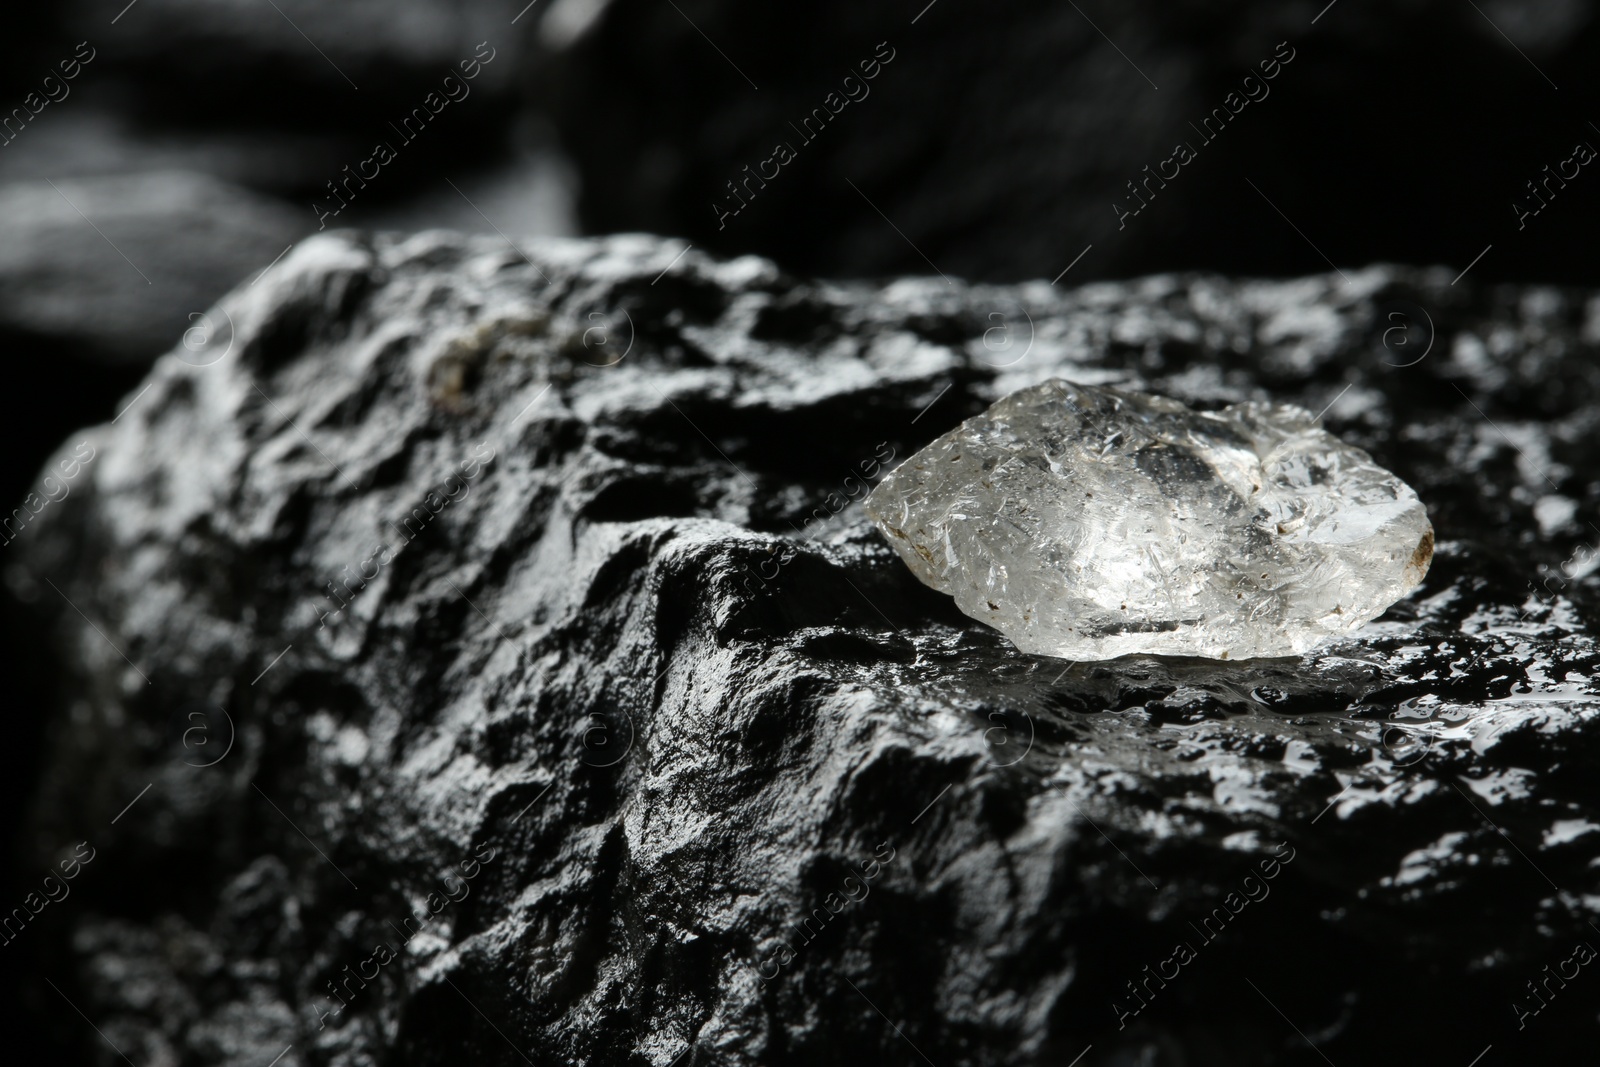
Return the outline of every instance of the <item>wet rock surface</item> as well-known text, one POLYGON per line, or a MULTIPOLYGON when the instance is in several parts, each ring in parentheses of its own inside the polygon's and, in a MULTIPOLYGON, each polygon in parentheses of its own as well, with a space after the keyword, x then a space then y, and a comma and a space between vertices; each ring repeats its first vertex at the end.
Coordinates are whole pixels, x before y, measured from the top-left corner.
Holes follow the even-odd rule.
MULTIPOLYGON (((1581 941, 1596 945, 1596 526, 1600 297, 1561 288, 1450 286, 1451 272, 1379 268, 1277 283, 1175 275, 1068 290, 903 280, 881 287, 807 284, 754 257, 721 262, 643 237, 507 243, 433 233, 399 240, 338 234, 305 241, 258 284, 223 301, 237 329, 227 356, 204 368, 167 356, 119 423, 83 432, 96 458, 18 537, 7 581, 53 645, 59 698, 29 832, 41 869, 88 840, 96 857, 16 940, 122 1053, 144 1064, 545 1064, 1349 1064, 1511 1062, 1568 1054, 1597 1035, 1581 941), (1052 376, 1167 394, 1201 408, 1252 399, 1298 402, 1418 490, 1440 538, 1424 587, 1353 638, 1305 658, 1232 663, 1136 658, 1082 665, 1023 654, 914 579, 857 506, 872 479, 1002 394, 1052 376)), ((122 1062, 43 986, 38 1018, 93 1063, 122 1062)))

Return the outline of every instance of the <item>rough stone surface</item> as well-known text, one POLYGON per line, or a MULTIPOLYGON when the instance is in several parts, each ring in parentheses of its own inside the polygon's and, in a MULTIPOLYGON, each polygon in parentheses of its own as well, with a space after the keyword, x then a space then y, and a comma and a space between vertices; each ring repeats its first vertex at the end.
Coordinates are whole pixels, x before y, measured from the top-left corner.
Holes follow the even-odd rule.
POLYGON ((1409 486, 1324 430, 1309 411, 1290 405, 1251 402, 1199 413, 1169 398, 1052 380, 1009 395, 912 456, 880 484, 863 506, 919 580, 953 597, 963 612, 1000 630, 1023 651, 1088 662, 1139 653, 1237 659, 1295 655, 1363 626, 1420 583, 1432 558, 1434 536, 1423 504, 1409 486))
MULTIPOLYGON (((89 840, 97 857, 14 941, 135 1064, 240 1064, 373 1064, 1063 1064, 1096 1065, 1296 1064, 1333 1063, 1467 1063, 1493 1042, 1495 1062, 1566 1062, 1596 1037, 1588 972, 1518 1031, 1513 1002, 1595 932, 1599 717, 1594 566, 1600 295, 1549 288, 1477 289, 1446 271, 1375 269, 1278 283, 1167 276, 1084 288, 807 285, 754 258, 723 262, 646 238, 523 244, 429 233, 401 241, 334 234, 303 243, 260 283, 225 300, 239 330, 230 356, 202 369, 168 357, 118 424, 84 432, 98 453, 70 497, 47 507, 15 544, 7 579, 57 653, 47 766, 29 826, 38 866, 89 840), (1424 588, 1360 634, 1313 656, 1263 663, 1139 659, 1080 666, 1020 652, 914 579, 859 510, 863 481, 1012 390, 1054 377, 1156 392, 1199 405, 1277 398, 1328 411, 1326 422, 1427 498, 1442 539, 1424 588), (1384 334, 1399 300, 1427 309, 1438 336, 1384 334), (331 980, 375 974, 321 1030, 331 980), (437 914, 386 966, 373 958, 434 908, 437 914)), ((42 982, 26 989, 34 1017, 96 1064, 123 1062, 42 982)))
MULTIPOLYGON (((0 162, 0 344, 8 357, 13 394, 28 397, 0 425, 0 495, 8 509, 24 499, 49 451, 77 427, 113 418, 155 359, 179 341, 218 297, 262 269, 292 241, 315 229, 330 183, 366 171, 381 139, 399 152, 330 225, 416 231, 441 226, 488 234, 572 233, 569 167, 552 157, 552 133, 525 106, 526 36, 535 19, 525 0, 136 0, 61 0, 9 7, 0 40, 0 162), (465 88, 443 80, 487 40, 494 57, 465 88), (149 285, 47 183, 64 189, 150 279, 149 285), (455 97, 408 143, 391 127, 437 108, 439 92, 455 97)), ((0 780, 17 781, 23 768, 0 759, 0 780)), ((5 967, 0 963, 0 1005, 10 1002, 5 967)), ((0 882, 15 872, 0 860, 0 882)))

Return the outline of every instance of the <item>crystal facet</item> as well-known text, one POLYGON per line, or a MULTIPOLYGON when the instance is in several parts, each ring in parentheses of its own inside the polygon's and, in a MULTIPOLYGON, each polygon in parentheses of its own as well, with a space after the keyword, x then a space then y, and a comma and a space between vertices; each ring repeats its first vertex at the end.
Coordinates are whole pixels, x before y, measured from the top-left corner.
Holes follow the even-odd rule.
POLYGON ((1433 553, 1433 530, 1416 492, 1366 454, 1322 430, 1310 414, 1297 406, 1251 402, 1203 413, 1163 397, 1052 380, 1011 394, 910 457, 878 485, 863 506, 898 553, 925 584, 952 595, 963 612, 1002 631, 1022 651, 1079 660, 1101 660, 1137 653, 1233 659, 1294 655, 1362 626, 1421 583, 1433 553))

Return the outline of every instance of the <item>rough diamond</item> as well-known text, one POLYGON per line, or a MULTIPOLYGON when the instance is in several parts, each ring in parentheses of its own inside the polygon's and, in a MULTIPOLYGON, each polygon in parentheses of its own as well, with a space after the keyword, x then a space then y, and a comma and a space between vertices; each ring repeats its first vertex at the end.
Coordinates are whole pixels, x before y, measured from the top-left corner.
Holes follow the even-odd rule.
POLYGON ((1295 655, 1362 626, 1419 585, 1431 561, 1434 535, 1424 506, 1412 489, 1361 450, 1340 442, 1297 406, 1251 402, 1202 413, 1163 397, 1052 380, 1011 394, 910 457, 872 492, 864 508, 920 580, 952 597, 966 614, 997 628, 1023 651, 1085 661, 1134 654, 1184 655, 1226 659, 1295 655))

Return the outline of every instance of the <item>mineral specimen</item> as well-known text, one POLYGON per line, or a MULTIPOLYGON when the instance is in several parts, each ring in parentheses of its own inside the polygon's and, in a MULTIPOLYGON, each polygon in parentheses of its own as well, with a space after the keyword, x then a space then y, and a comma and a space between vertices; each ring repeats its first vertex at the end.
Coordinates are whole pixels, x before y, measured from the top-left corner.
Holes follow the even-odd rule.
POLYGON ((238 329, 231 354, 203 368, 181 347, 119 403, 117 421, 67 438, 50 471, 86 438, 98 457, 4 551, 0 578, 17 593, 9 686, 11 775, 0 781, 28 865, 0 919, 86 838, 96 859, 0 953, 7 1048, 53 1037, 62 1052, 7 1061, 129 1067, 169 1064, 298 1067, 617 1067, 814 1065, 1328 1067, 1295 1026, 1339 1067, 1477 1063, 1591 1063, 1595 1018, 1570 995, 1518 1029, 1524 982, 1593 937, 1600 817, 1600 583, 1589 573, 1600 461, 1600 341, 1587 323, 1600 290, 1483 285, 1452 270, 1386 267, 1271 282, 1176 274, 1082 287, 808 283, 752 256, 728 261, 645 235, 526 242, 435 232, 404 237, 329 230, 223 301, 238 329), (890 439, 903 458, 959 420, 905 441, 948 409, 975 415, 1016 383, 1092 376, 1183 399, 1277 394, 1320 411, 1355 366, 1364 378, 1329 414, 1417 489, 1450 537, 1408 616, 1357 632, 1334 653, 1245 663, 1162 657, 1072 668, 1026 654, 912 578, 858 508, 828 504, 825 530, 789 528, 890 439), (1434 311, 1435 356, 1390 372, 1368 345, 1401 297, 1434 311), (1008 369, 983 341, 1001 292, 1029 309, 1045 343, 1008 369), (497 458, 417 535, 396 528, 487 440, 497 458), (461 901, 427 900, 477 843, 497 849, 461 901), (1183 939, 1202 955, 1174 981, 1140 986, 1183 939), (1218 927, 1252 872, 1272 894, 1218 927), (619 363, 597 341, 626 344, 615 310, 630 312, 638 343, 619 363), (384 942, 401 950, 374 978, 349 981, 384 942), (1281 841, 1298 852, 1272 881, 1260 872, 1281 841), (349 605, 323 624, 330 578, 349 605), (1521 359, 1456 358, 1490 344, 1521 359))
POLYGON ((1137 653, 1233 659, 1295 655, 1368 622, 1420 583, 1432 557, 1433 533, 1422 502, 1405 482, 1320 428, 1299 406, 1250 402, 1203 413, 1162 397, 1053 380, 1013 393, 917 452, 876 487, 864 507, 920 580, 952 596, 963 612, 1000 630, 1022 651, 1080 660, 1101 660, 1137 653))

